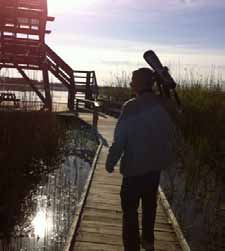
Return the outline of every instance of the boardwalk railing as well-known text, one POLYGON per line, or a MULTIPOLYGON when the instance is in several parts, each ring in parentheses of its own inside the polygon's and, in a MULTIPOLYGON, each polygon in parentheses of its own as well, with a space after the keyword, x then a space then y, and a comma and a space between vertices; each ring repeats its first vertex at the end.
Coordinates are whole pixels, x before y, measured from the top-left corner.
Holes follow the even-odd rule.
MULTIPOLYGON (((39 101, 26 101, 19 99, 16 98, 16 103, 11 103, 15 101, 13 100, 9 100, 1 99, 0 104, 0 110, 8 111, 8 110, 12 111, 12 110, 24 112, 39 111, 44 110, 43 107, 43 103, 39 101)), ((61 112, 66 111, 68 110, 67 105, 67 103, 52 102, 52 111, 55 112, 61 112)))
POLYGON ((92 123, 93 127, 96 129, 97 129, 98 121, 98 117, 100 114, 99 109, 100 105, 98 101, 93 100, 83 99, 76 98, 75 101, 75 107, 76 115, 79 116, 79 112, 84 111, 89 112, 93 114, 92 123))
POLYGON ((98 99, 98 101, 101 105, 101 111, 109 115, 114 117, 118 117, 120 114, 123 102, 117 102, 113 101, 115 102, 105 99, 98 99))
POLYGON ((183 251, 190 251, 190 248, 185 238, 184 237, 183 233, 178 222, 168 201, 165 195, 165 194, 162 189, 160 185, 158 191, 158 192, 160 200, 167 214, 167 215, 171 222, 177 238, 181 246, 182 250, 183 251))
POLYGON ((97 163, 103 144, 101 141, 96 152, 94 159, 92 163, 91 169, 86 182, 78 207, 74 216, 72 224, 69 231, 68 237, 65 244, 63 251, 69 251, 71 250, 75 240, 75 237, 77 233, 81 219, 81 217, 85 204, 90 188, 92 179, 96 168, 97 163))

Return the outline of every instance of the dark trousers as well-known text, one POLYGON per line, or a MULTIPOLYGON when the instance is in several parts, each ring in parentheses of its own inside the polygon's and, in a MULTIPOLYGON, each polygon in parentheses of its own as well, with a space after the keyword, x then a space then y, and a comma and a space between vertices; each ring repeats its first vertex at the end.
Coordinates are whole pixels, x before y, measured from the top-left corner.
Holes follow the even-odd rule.
POLYGON ((124 251, 140 251, 139 223, 138 222, 138 210, 140 199, 142 202, 142 238, 149 242, 154 242, 154 226, 156 213, 157 201, 157 194, 160 177, 160 172, 150 172, 142 176, 130 177, 124 177, 122 183, 120 195, 121 197, 121 205, 123 213, 123 234, 124 251))

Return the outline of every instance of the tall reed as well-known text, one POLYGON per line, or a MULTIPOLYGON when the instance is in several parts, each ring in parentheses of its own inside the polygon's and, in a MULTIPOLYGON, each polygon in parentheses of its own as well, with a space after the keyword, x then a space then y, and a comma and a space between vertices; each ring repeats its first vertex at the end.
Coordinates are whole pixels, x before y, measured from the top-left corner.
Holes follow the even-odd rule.
MULTIPOLYGON (((182 171, 182 179, 179 183, 183 183, 184 189, 177 186, 177 181, 171 180, 172 185, 171 187, 177 190, 181 189, 183 193, 176 193, 183 197, 178 199, 179 205, 183 208, 177 216, 180 220, 181 225, 185 224, 183 229, 188 232, 190 240, 196 239, 192 234, 187 223, 191 225, 188 215, 182 217, 182 213, 190 211, 184 208, 191 201, 201 213, 203 222, 201 226, 197 226, 205 233, 204 243, 197 243, 199 249, 192 250, 216 251, 221 250, 223 243, 223 233, 225 229, 225 221, 221 213, 225 203, 224 195, 225 189, 225 132, 224 128, 225 122, 225 101, 224 82, 211 73, 207 76, 197 79, 190 73, 187 79, 182 81, 177 89, 183 108, 183 113, 177 113, 174 107, 174 103, 167 107, 177 127, 177 137, 176 141, 177 161, 179 168, 174 171, 177 176, 182 171), (187 218, 183 223, 182 218, 187 218)), ((123 96, 121 100, 128 99, 127 90, 125 95, 121 92, 120 88, 114 87, 114 90, 109 90, 108 94, 115 97, 123 96)))

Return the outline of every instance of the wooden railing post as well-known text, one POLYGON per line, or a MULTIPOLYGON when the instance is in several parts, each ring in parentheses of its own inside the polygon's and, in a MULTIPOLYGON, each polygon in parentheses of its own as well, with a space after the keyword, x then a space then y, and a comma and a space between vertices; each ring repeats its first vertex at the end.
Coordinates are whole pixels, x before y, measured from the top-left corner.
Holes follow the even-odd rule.
POLYGON ((99 102, 91 100, 81 99, 77 98, 75 99, 76 101, 75 105, 76 109, 76 114, 78 117, 79 113, 78 115, 79 109, 79 102, 84 103, 84 110, 88 110, 87 111, 92 113, 93 117, 92 118, 92 126, 96 129, 97 129, 99 113, 99 109, 100 105, 99 102), (90 108, 85 108, 86 104, 88 104, 90 108))
POLYGON ((71 84, 68 89, 68 107, 70 111, 73 111, 74 109, 75 91, 75 85, 71 80, 71 84))
POLYGON ((98 121, 98 107, 94 102, 93 107, 94 105, 93 110, 93 126, 96 130, 97 129, 98 121))
POLYGON ((46 62, 44 62, 42 68, 43 66, 42 72, 43 76, 43 80, 45 93, 45 101, 46 99, 45 107, 48 108, 49 111, 52 111, 52 100, 50 88, 49 77, 48 71, 48 67, 46 62))
MULTIPOLYGON (((86 87, 85 99, 87 100, 91 100, 92 99, 91 86, 91 72, 87 72, 86 87)), ((85 107, 90 108, 90 104, 88 102, 87 104, 86 102, 85 107)))
POLYGON ((79 99, 76 99, 76 103, 75 110, 76 108, 75 112, 76 110, 76 115, 79 116, 79 99))

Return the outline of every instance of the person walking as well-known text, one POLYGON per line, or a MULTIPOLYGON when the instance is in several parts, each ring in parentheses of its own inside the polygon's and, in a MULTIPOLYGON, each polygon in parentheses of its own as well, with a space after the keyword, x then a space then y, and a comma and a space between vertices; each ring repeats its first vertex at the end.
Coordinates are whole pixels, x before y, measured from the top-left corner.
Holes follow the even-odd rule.
POLYGON ((124 104, 114 132, 114 137, 112 145, 109 149, 106 161, 106 167, 107 172, 112 173, 117 162, 121 157, 120 168, 120 172, 123 176, 120 194, 121 200, 121 206, 123 214, 123 224, 122 233, 124 248, 125 251, 139 251, 141 245, 145 250, 154 251, 154 226, 156 214, 157 202, 157 195, 161 170, 165 168, 172 163, 174 159, 173 148, 171 144, 174 130, 174 125, 169 115, 162 105, 162 98, 154 94, 152 89, 155 81, 154 72, 148 68, 141 68, 133 72, 132 76, 131 87, 136 97, 131 99, 124 104), (142 202, 142 234, 140 239, 139 231, 138 210, 140 201, 142 202))

